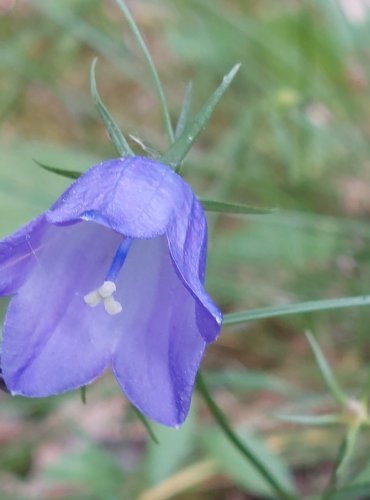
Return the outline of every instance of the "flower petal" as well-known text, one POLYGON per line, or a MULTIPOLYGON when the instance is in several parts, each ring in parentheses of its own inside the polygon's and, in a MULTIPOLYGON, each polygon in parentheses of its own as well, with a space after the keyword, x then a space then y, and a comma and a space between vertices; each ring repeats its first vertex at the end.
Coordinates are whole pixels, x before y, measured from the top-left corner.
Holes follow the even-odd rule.
POLYGON ((150 238, 163 234, 173 215, 173 208, 182 198, 183 189, 185 184, 181 177, 164 165, 147 158, 139 157, 129 157, 105 161, 92 168, 71 185, 69 189, 60 197, 47 214, 48 220, 53 223, 64 223, 81 219, 94 221, 107 226, 127 236, 135 238, 150 238))
POLYGON ((199 331, 206 342, 213 342, 219 334, 222 322, 222 313, 204 289, 207 248, 207 226, 203 208, 188 186, 183 195, 182 205, 178 204, 174 207, 174 217, 167 230, 167 236, 170 253, 179 274, 197 300, 196 312, 199 331))
POLYGON ((205 343, 200 334, 196 314, 196 301, 176 272, 169 254, 166 238, 162 237, 146 241, 135 241, 131 249, 121 273, 117 288, 117 294, 123 307, 122 320, 123 335, 114 354, 112 364, 114 373, 123 390, 132 403, 148 417, 162 424, 173 426, 181 424, 188 413, 195 376, 205 348, 205 343))
POLYGON ((101 374, 110 362, 111 352, 119 334, 119 322, 106 314, 103 307, 91 308, 84 303, 84 295, 101 284, 121 237, 112 231, 93 223, 84 222, 64 227, 50 226, 42 237, 41 246, 36 265, 31 270, 26 281, 11 301, 6 315, 3 332, 2 357, 3 374, 6 385, 12 393, 35 397, 48 396, 85 385, 101 374))
POLYGON ((25 280, 30 269, 37 261, 37 254, 39 250, 41 239, 48 225, 43 215, 40 216, 31 221, 16 232, 0 241, 0 296, 10 295, 16 292, 25 280))

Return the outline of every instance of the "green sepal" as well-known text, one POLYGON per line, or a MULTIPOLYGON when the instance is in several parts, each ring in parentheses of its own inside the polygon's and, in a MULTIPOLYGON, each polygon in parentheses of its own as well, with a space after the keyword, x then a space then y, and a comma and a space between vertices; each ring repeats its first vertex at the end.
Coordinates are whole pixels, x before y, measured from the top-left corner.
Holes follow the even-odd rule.
POLYGON ((196 140, 210 119, 215 108, 233 80, 240 67, 240 64, 236 64, 229 73, 224 76, 223 81, 206 103, 191 122, 187 124, 182 134, 175 141, 162 157, 161 161, 176 170, 179 170, 182 162, 196 140))
POLYGON ((190 81, 186 86, 185 91, 184 98, 182 106, 176 126, 175 133, 175 139, 179 138, 185 130, 188 120, 190 108, 192 93, 192 84, 190 81))
POLYGON ((124 136, 108 110, 102 101, 97 89, 95 72, 96 68, 97 58, 95 58, 91 64, 90 75, 90 82, 91 94, 99 114, 116 149, 120 156, 134 156, 134 152, 133 152, 124 136))
POLYGON ((82 174, 82 172, 80 172, 72 170, 62 169, 57 167, 53 167, 45 164, 35 159, 32 160, 39 166, 45 170, 49 172, 51 172, 61 176, 73 179, 78 179, 82 174))

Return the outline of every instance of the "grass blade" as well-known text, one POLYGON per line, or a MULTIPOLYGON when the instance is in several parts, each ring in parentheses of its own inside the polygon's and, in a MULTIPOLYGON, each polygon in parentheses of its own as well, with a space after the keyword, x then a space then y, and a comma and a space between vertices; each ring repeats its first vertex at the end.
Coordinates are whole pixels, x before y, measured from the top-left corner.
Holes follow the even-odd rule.
POLYGON ((338 384, 329 365, 326 360, 317 341, 310 331, 306 331, 305 335, 308 341, 313 352, 314 356, 323 378, 330 391, 337 401, 341 404, 345 405, 347 401, 347 397, 346 396, 338 384))
POLYGON ((163 89, 159 76, 152 58, 147 46, 136 23, 124 1, 125 0, 116 0, 117 5, 123 13, 129 25, 138 44, 143 52, 146 61, 159 99, 165 129, 171 144, 174 140, 174 134, 169 112, 167 101, 163 89))
POLYGON ((320 311, 331 310, 353 307, 370 306, 370 295, 366 295, 364 296, 360 296, 305 302, 285 305, 283 306, 270 307, 255 309, 233 313, 225 314, 223 322, 224 326, 233 325, 255 320, 274 317, 320 311))
MULTIPOLYGON (((337 489, 339 480, 342 473, 344 469, 348 463, 354 452, 355 446, 359 431, 359 427, 349 428, 347 433, 343 439, 339 447, 335 463, 330 479, 329 484, 321 498, 324 500, 330 500, 335 497, 334 495, 337 489)), ((355 498, 353 497, 345 497, 348 498, 355 498)))
POLYGON ((222 201, 206 199, 199 199, 205 211, 224 213, 237 214, 247 214, 262 215, 274 213, 277 210, 273 209, 267 209, 255 207, 250 206, 236 203, 231 203, 222 201))
POLYGON ((331 414, 323 415, 294 415, 276 414, 276 418, 282 421, 290 423, 311 426, 318 426, 338 424, 343 423, 343 419, 338 415, 331 414))
POLYGON ((269 470, 238 436, 235 432, 225 416, 214 400, 209 392, 206 384, 201 373, 198 371, 196 386, 199 393, 208 407, 215 420, 230 441, 239 451, 255 468, 267 482, 275 493, 277 498, 288 500, 292 500, 294 498, 290 493, 285 491, 269 470))

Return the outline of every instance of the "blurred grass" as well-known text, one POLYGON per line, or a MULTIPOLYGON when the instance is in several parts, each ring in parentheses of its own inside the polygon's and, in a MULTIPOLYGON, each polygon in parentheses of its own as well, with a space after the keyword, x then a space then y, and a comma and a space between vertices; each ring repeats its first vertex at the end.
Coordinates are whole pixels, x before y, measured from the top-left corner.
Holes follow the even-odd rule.
MULTIPOLYGON (((242 62, 241 71, 185 164, 184 175, 202 196, 280 209, 275 215, 247 217, 211 215, 208 288, 225 311, 298 301, 369 293, 370 271, 370 180, 369 17, 354 23, 341 11, 339 0, 296 2, 292 0, 248 2, 241 0, 146 0, 128 2, 148 42, 168 95, 172 117, 178 116, 186 83, 193 81, 192 117, 233 63, 242 62)), ((27 0, 15 2, 0 1, 0 31, 3 42, 0 48, 0 235, 5 235, 49 206, 69 181, 41 170, 31 159, 66 169, 84 170, 97 161, 115 154, 89 97, 88 70, 94 56, 100 57, 98 83, 101 95, 125 132, 134 134, 159 152, 166 146, 158 106, 143 60, 114 2, 93 0, 27 0)), ((285 382, 294 380, 299 396, 292 390, 291 399, 300 409, 314 391, 324 391, 301 332, 307 328, 316 332, 339 380, 351 391, 358 391, 368 374, 370 354, 368 338, 369 311, 362 309, 268 320, 226 330, 218 343, 210 348, 204 365, 221 373, 243 373, 246 367, 285 382)), ((97 488, 97 498, 118 498, 123 484, 132 495, 152 486, 156 469, 147 470, 153 450, 142 464, 134 458, 143 456, 145 436, 132 421, 125 424, 136 432, 118 442, 129 450, 124 458, 106 437, 92 435, 80 445, 81 431, 73 431, 71 448, 59 450, 60 464, 49 474, 38 462, 44 449, 50 446, 50 435, 39 434, 31 442, 27 435, 30 417, 24 409, 30 402, 1 395, 0 419, 1 489, 23 493, 19 477, 42 495, 43 487, 79 481, 78 490, 92 494, 89 483, 106 453, 113 459, 102 472, 102 489, 97 488), (20 423, 14 442, 2 441, 1 427, 7 428, 10 412, 20 423), (123 463, 131 478, 116 475, 123 463), (70 473, 68 452, 77 466, 70 473), (108 487, 104 478, 113 478, 108 487)), ((316 468, 316 477, 296 475, 302 492, 309 492, 322 485, 329 460, 334 456, 335 439, 323 430, 319 447, 303 433, 298 437, 307 454, 297 454, 295 429, 281 429, 281 424, 261 422, 255 415, 276 413, 290 398, 274 392, 270 378, 260 379, 261 391, 241 390, 238 377, 232 392, 229 384, 215 383, 215 393, 228 412, 250 431, 265 433, 268 424, 268 439, 280 439, 277 451, 299 471, 305 467, 316 468)), ((182 498, 231 498, 238 478, 224 480, 217 472, 182 498)), ((193 439, 165 474, 171 474, 195 460, 211 457, 209 452, 193 439)), ((59 418, 58 433, 64 434, 69 425, 47 400, 37 402, 44 424, 59 418)), ((101 382, 94 391, 95 403, 110 382, 101 382)), ((203 413, 199 411, 194 433, 203 425, 203 413)), ((318 397, 312 408, 321 411, 323 402, 318 397)), ((87 411, 97 412, 88 395, 87 411)), ((357 468, 367 461, 359 451, 357 468)), ((123 405, 118 413, 122 421, 126 415, 123 405)))

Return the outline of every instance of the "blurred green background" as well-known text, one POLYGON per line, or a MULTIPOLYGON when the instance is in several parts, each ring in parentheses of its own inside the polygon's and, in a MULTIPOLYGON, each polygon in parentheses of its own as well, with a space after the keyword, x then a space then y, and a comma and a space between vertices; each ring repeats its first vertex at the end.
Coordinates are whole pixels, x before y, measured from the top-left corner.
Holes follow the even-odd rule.
MULTIPOLYGON (((367 0, 131 0, 128 4, 147 41, 165 87, 174 121, 178 115, 187 81, 193 81, 192 113, 197 111, 230 68, 237 62, 243 63, 239 73, 186 162, 183 174, 200 196, 278 209, 271 215, 245 217, 211 215, 207 287, 224 312, 310 300, 369 294, 370 277, 370 59, 370 12, 367 0)), ((33 160, 66 169, 85 170, 95 162, 116 155, 89 95, 89 69, 92 59, 98 55, 97 82, 103 99, 126 134, 134 135, 159 152, 167 147, 157 102, 143 58, 114 0, 0 0, 0 237, 7 234, 50 205, 70 182, 40 169, 33 160)), ((154 427, 161 445, 151 442, 114 382, 110 373, 88 390, 85 407, 77 393, 47 400, 30 400, 0 395, 0 494, 2 498, 74 498, 163 500, 168 498, 232 500, 269 497, 269 488, 226 442, 196 397, 187 423, 180 431, 154 427)), ((343 430, 286 425, 276 418, 277 413, 323 413, 336 408, 324 387, 303 333, 306 328, 314 331, 337 377, 350 395, 356 396, 368 377, 370 356, 368 307, 266 320, 225 329, 219 341, 208 349, 203 366, 214 396, 258 456, 265 459, 288 488, 294 483, 302 496, 324 489, 343 430)), ((367 451, 370 440, 365 433, 350 468, 348 481, 370 481, 367 451)))

